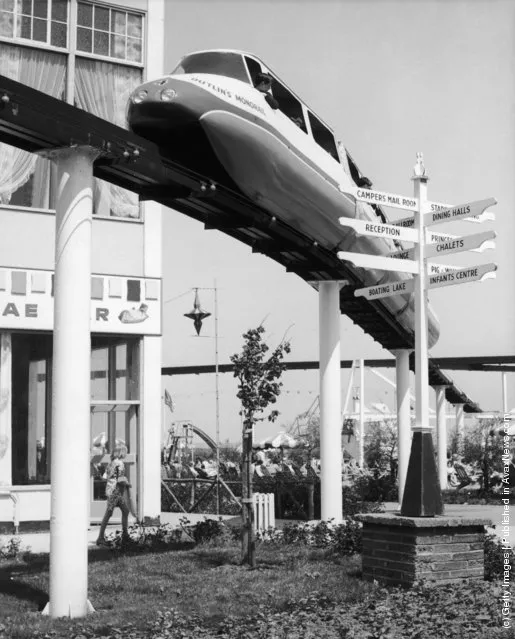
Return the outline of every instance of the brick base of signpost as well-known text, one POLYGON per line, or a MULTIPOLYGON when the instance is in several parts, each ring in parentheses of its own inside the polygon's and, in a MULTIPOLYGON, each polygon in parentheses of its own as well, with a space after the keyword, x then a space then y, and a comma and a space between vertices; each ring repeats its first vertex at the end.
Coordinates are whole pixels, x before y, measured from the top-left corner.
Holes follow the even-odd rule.
POLYGON ((363 545, 362 562, 363 578, 393 585, 411 586, 417 581, 433 582, 440 584, 456 582, 471 579, 483 580, 484 576, 484 546, 485 526, 491 525, 491 521, 487 519, 439 516, 431 517, 404 517, 391 512, 380 514, 365 514, 357 516, 363 523, 363 545))

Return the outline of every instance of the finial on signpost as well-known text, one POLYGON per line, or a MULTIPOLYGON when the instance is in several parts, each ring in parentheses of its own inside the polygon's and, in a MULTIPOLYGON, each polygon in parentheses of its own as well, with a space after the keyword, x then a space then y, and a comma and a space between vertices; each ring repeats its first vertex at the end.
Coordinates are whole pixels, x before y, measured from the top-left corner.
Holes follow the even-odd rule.
POLYGON ((415 165, 412 179, 421 179, 426 181, 430 178, 426 175, 426 171, 423 160, 423 152, 417 152, 416 156, 417 160, 415 165))

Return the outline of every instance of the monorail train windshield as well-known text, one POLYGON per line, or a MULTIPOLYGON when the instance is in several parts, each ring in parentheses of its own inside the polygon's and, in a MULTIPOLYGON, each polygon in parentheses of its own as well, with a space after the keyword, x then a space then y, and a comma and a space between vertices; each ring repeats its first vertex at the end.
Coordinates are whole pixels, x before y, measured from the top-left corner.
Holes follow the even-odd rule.
POLYGON ((173 70, 171 75, 178 74, 204 73, 229 77, 249 84, 249 78, 242 55, 234 52, 215 52, 205 52, 195 53, 184 57, 175 69, 173 70))

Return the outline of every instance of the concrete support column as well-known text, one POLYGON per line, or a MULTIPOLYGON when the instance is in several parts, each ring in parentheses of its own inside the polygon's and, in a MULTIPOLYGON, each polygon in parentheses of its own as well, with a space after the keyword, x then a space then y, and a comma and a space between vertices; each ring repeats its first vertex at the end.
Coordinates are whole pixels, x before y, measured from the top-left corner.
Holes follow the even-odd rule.
POLYGON ((144 523, 155 525, 160 523, 161 503, 161 420, 162 416, 161 407, 161 338, 157 336, 145 336, 142 340, 141 358, 142 404, 142 413, 140 417, 140 450, 139 461, 140 465, 139 502, 139 517, 144 523))
POLYGON ((364 359, 359 359, 360 375, 360 385, 359 408, 359 430, 360 434, 359 439, 359 457, 358 462, 360 467, 363 468, 365 464, 364 457, 365 429, 365 391, 364 372, 365 374, 364 359))
POLYGON ((441 489, 446 490, 448 486, 447 483, 447 436, 446 413, 445 385, 435 386, 436 398, 437 437, 437 461, 438 475, 441 489))
POLYGON ((506 371, 501 373, 502 377, 502 410, 503 418, 508 412, 508 406, 507 383, 507 375, 506 371))
POLYGON ((409 361, 410 349, 402 349, 394 352, 396 359, 396 395, 397 417, 398 445, 398 479, 397 477, 399 500, 399 504, 402 504, 403 495, 411 448, 411 427, 410 404, 410 378, 409 361))
POLYGON ((87 596, 88 584, 88 538, 90 487, 89 473, 90 425, 90 367, 91 351, 90 328, 92 194, 93 161, 98 153, 88 147, 60 150, 51 157, 57 162, 58 188, 56 211, 56 243, 55 260, 52 423, 51 462, 50 580, 50 599, 46 612, 53 617, 84 617, 91 609, 87 596))
POLYGON ((0 334, 0 485, 9 486, 12 484, 12 457, 11 453, 12 433, 12 358, 11 333, 4 332, 0 334))
POLYGON ((342 522, 342 450, 341 439, 340 354, 340 334, 339 281, 325 281, 319 283, 319 333, 320 355, 320 451, 321 473, 321 518, 325 520, 332 519, 336 523, 342 522))
POLYGON ((464 415, 463 404, 456 404, 455 407, 456 421, 457 443, 457 451, 459 455, 463 455, 464 451, 464 442, 465 432, 464 415))

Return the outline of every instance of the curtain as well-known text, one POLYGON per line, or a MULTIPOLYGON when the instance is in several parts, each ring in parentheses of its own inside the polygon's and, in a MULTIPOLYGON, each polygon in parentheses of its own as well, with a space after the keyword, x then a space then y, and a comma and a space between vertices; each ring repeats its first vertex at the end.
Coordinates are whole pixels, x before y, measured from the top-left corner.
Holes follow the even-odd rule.
MULTIPOLYGON (((55 97, 60 97, 63 91, 66 72, 66 56, 52 52, 0 43, 0 74, 23 83, 55 97)), ((32 205, 38 207, 48 207, 48 189, 50 162, 35 155, 2 143, 0 147, 0 204, 8 204, 14 192, 27 183, 34 173, 32 205)))
MULTIPOLYGON (((100 61, 81 58, 77 58, 75 74, 75 96, 77 106, 112 123, 125 128, 125 110, 130 94, 142 81, 141 69, 100 61)), ((139 218, 139 207, 137 195, 119 187, 100 180, 96 179, 94 190, 95 211, 116 216, 139 218)))

